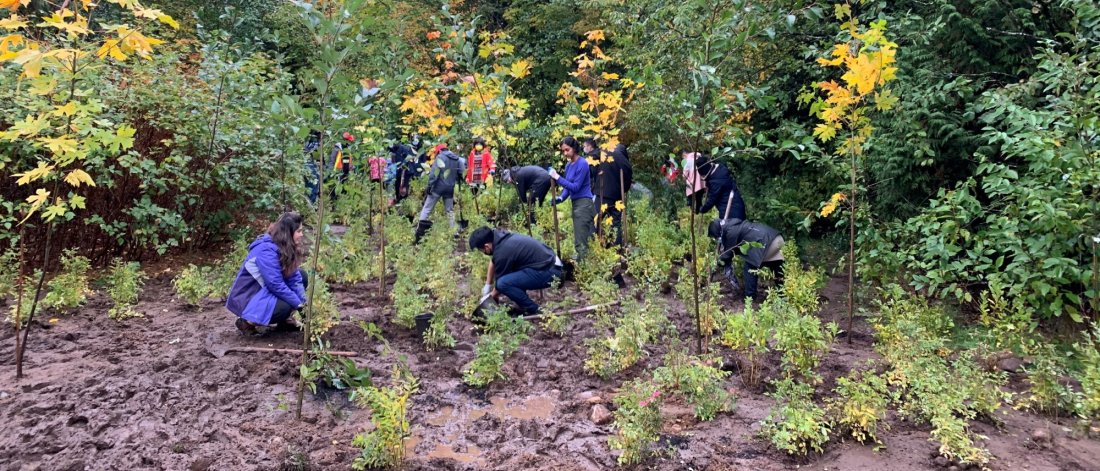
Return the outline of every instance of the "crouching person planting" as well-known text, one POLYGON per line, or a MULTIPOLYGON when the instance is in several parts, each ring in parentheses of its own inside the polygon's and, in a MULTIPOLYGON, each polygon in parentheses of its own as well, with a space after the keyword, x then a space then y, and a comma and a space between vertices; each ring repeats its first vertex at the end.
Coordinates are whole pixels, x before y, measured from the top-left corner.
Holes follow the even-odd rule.
POLYGON ((731 261, 735 253, 743 255, 744 296, 756 299, 758 279, 756 269, 767 268, 774 272, 777 286, 781 286, 783 281, 783 266, 784 260, 781 250, 784 244, 784 240, 777 230, 763 223, 746 221, 735 217, 724 221, 716 219, 711 222, 708 229, 708 235, 717 240, 720 249, 719 264, 725 268, 726 277, 736 286, 732 273, 731 261), (743 248, 744 244, 748 244, 747 249, 743 248))
POLYGON ((262 333, 261 327, 275 327, 280 330, 300 330, 300 325, 291 317, 294 312, 304 309, 306 298, 305 288, 309 284, 306 275, 300 268, 305 258, 303 247, 303 217, 295 212, 288 212, 283 215, 249 246, 249 252, 227 296, 226 308, 238 316, 236 327, 244 334, 253 335, 262 333))
POLYGON ((511 313, 515 315, 534 315, 539 313, 540 306, 528 296, 527 291, 548 288, 562 273, 562 262, 547 245, 530 237, 500 229, 493 230, 487 227, 480 227, 472 233, 469 240, 470 250, 478 250, 492 257, 488 270, 486 283, 482 294, 491 294, 495 300, 502 294, 518 304, 519 310, 511 313))

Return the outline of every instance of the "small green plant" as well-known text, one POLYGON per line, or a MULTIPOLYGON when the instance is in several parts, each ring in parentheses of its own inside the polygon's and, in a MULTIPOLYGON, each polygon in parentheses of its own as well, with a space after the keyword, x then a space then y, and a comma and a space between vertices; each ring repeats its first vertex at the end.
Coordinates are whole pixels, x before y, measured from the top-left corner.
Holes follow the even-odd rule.
POLYGON ((135 262, 126 263, 116 259, 112 264, 104 280, 108 293, 114 305, 108 310, 108 317, 115 320, 121 320, 134 317, 141 317, 145 315, 133 309, 137 302, 146 276, 141 272, 139 263, 135 262))
POLYGON ((603 378, 607 378, 634 365, 647 355, 646 348, 653 342, 657 340, 663 331, 670 329, 670 324, 663 308, 656 304, 656 296, 650 296, 644 304, 634 301, 631 297, 624 300, 622 310, 619 316, 613 319, 603 313, 597 313, 597 326, 613 329, 613 334, 608 337, 588 339, 586 343, 588 347, 587 357, 584 363, 585 370, 603 378))
POLYGON ((311 357, 302 370, 307 382, 307 386, 313 394, 316 394, 318 381, 323 382, 327 387, 340 390, 351 389, 355 390, 361 387, 368 387, 372 385, 371 372, 368 368, 359 368, 352 359, 328 354, 329 345, 322 341, 318 341, 311 357))
POLYGON ((189 305, 197 307, 204 298, 216 294, 216 284, 212 283, 214 277, 214 269, 209 266, 198 266, 190 264, 173 279, 173 286, 177 295, 189 305))
POLYGON ((341 315, 335 300, 332 295, 327 282, 322 276, 311 276, 309 279, 310 287, 306 289, 307 295, 311 293, 314 297, 309 319, 311 340, 315 342, 320 341, 321 337, 339 323, 341 315), (311 285, 316 282, 316 287, 311 285))
POLYGON ((568 330, 572 320, 571 316, 556 312, 552 312, 542 317, 542 328, 548 332, 559 337, 563 337, 568 330))
POLYGON ((71 309, 81 306, 86 300, 86 296, 91 292, 88 281, 87 274, 90 267, 90 261, 85 257, 76 255, 75 250, 68 249, 63 252, 61 260, 63 271, 48 283, 48 291, 43 301, 43 306, 63 310, 71 309))
POLYGON ((1090 332, 1086 333, 1085 340, 1075 345, 1076 350, 1081 362, 1081 372, 1078 378, 1082 389, 1078 403, 1078 415, 1084 419, 1095 420, 1100 419, 1100 324, 1094 324, 1090 332))
POLYGON ((480 336, 475 349, 475 357, 463 370, 463 379, 466 384, 476 387, 483 387, 495 380, 505 378, 501 370, 505 359, 517 350, 520 344, 527 339, 532 324, 521 318, 513 318, 504 311, 499 309, 487 314, 485 332, 480 336))
POLYGON ((687 403, 693 406, 695 416, 703 421, 712 420, 717 413, 731 411, 735 402, 734 396, 722 387, 723 382, 729 373, 713 366, 720 358, 702 358, 688 355, 684 350, 674 346, 664 358, 665 365, 654 370, 653 379, 664 391, 675 392, 682 396, 687 403))
POLYGON ((390 387, 368 386, 357 388, 353 396, 358 406, 370 409, 373 429, 365 433, 356 434, 351 444, 361 450, 351 467, 356 470, 391 467, 398 465, 404 458, 405 453, 404 440, 408 435, 410 426, 407 415, 409 399, 419 390, 419 382, 403 365, 394 365, 390 387))
POLYGON ((812 401, 812 386, 799 382, 791 378, 785 378, 775 382, 776 391, 768 395, 776 399, 777 403, 763 423, 761 433, 779 449, 791 455, 803 456, 813 451, 822 452, 822 447, 828 440, 831 430, 825 411, 812 401))
POLYGON ((756 309, 752 303, 748 303, 741 314, 732 314, 725 317, 721 337, 717 340, 720 344, 743 353, 746 357, 742 367, 741 379, 746 386, 754 387, 758 385, 760 381, 759 373, 760 367, 759 362, 761 357, 769 351, 768 346, 770 321, 762 315, 770 311, 756 309))
POLYGON ((662 425, 660 406, 663 401, 662 393, 658 385, 640 380, 636 380, 626 384, 614 400, 617 407, 613 413, 615 434, 608 439, 610 449, 622 451, 616 461, 621 465, 631 465, 639 463, 648 458, 659 438, 662 425))
POLYGON ((448 329, 448 324, 450 319, 450 315, 440 315, 436 314, 431 320, 428 328, 425 332, 423 341, 426 347, 430 350, 442 348, 453 348, 457 342, 448 329))
MULTIPOLYGON (((816 383, 820 381, 814 371, 828 350, 836 335, 838 328, 836 324, 832 322, 823 325, 822 321, 817 317, 811 314, 793 314, 789 316, 781 316, 777 321, 774 334, 774 348, 782 352, 782 362, 785 372, 788 376, 796 375, 804 379, 811 380, 816 383)), ((784 298, 776 297, 774 301, 778 304, 785 303, 784 298)))
POLYGON ((1059 353, 1051 344, 1044 344, 1034 353, 1032 363, 1024 367, 1030 387, 1027 396, 1017 405, 1055 416, 1063 416, 1076 410, 1076 401, 1077 397, 1074 392, 1062 379, 1068 375, 1066 355, 1059 353))
POLYGON ((828 409, 832 418, 832 428, 839 433, 847 435, 861 443, 865 443, 869 440, 877 444, 881 444, 877 436, 879 430, 889 428, 885 421, 891 396, 885 378, 874 373, 872 362, 865 370, 855 370, 845 377, 838 378, 836 387, 834 391, 836 395, 828 400, 828 409))

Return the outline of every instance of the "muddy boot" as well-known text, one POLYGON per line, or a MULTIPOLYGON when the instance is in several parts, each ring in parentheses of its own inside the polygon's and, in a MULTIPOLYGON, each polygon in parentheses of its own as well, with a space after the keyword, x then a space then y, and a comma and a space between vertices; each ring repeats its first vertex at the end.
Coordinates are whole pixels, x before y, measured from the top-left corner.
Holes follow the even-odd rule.
POLYGON ((418 245, 422 238, 432 226, 432 222, 429 220, 419 220, 414 237, 414 245, 418 245))

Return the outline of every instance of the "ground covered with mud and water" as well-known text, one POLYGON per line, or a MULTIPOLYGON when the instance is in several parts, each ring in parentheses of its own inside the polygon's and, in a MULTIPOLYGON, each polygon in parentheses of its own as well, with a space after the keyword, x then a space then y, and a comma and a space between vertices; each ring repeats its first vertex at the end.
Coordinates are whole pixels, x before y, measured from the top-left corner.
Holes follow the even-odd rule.
MULTIPOLYGON (((351 444, 354 435, 370 427, 369 412, 353 405, 346 392, 322 389, 305 397, 302 421, 294 418, 298 355, 232 352, 220 357, 211 353, 231 346, 300 347, 301 334, 277 333, 261 338, 241 337, 233 326, 234 317, 214 298, 197 307, 185 307, 171 292, 172 268, 152 269, 138 308, 146 317, 117 322, 106 318, 109 301, 100 293, 72 315, 46 315, 30 335, 25 379, 15 380, 10 328, 0 338, 5 346, 0 355, 0 420, 6 430, 0 437, 0 470, 106 470, 129 469, 210 470, 349 469, 358 451, 351 444)), ((605 381, 584 372, 585 339, 599 335, 590 318, 578 317, 562 338, 537 328, 503 367, 505 377, 480 390, 463 384, 461 367, 473 357, 478 334, 471 322, 458 317, 451 324, 458 344, 451 350, 427 351, 415 333, 389 323, 392 305, 375 282, 332 287, 344 320, 327 335, 332 349, 358 352, 355 362, 372 370, 374 378, 388 378, 391 358, 357 326, 360 320, 379 324, 394 350, 405 355, 421 386, 408 409, 411 428, 404 470, 595 470, 616 468, 616 453, 607 446, 613 424, 593 422, 593 408, 613 406, 611 400, 620 384, 659 364, 665 346, 653 347, 647 360, 605 381)), ((734 373, 724 384, 738 398, 734 409, 708 422, 697 422, 690 407, 670 403, 663 406, 664 427, 661 443, 668 451, 635 469, 688 470, 903 470, 950 469, 929 437, 930 428, 890 416, 880 449, 833 439, 823 452, 802 459, 789 457, 758 435, 761 423, 774 403, 763 389, 746 389, 734 373)), ((999 423, 973 422, 994 458, 991 470, 1100 470, 1100 442, 1076 432, 1073 420, 1045 417, 1005 408, 999 423)), ((838 339, 819 369, 824 381, 817 393, 827 392, 837 377, 874 355, 870 327, 858 323, 850 343, 838 339)), ((831 279, 823 295, 829 302, 820 315, 828 319, 845 311, 843 280, 831 279)), ((671 299, 669 316, 687 338, 693 333, 685 308, 671 299)), ((1009 386, 1021 389, 1022 375, 1013 373, 1009 386)), ((766 374, 775 375, 777 362, 768 362, 766 374)))

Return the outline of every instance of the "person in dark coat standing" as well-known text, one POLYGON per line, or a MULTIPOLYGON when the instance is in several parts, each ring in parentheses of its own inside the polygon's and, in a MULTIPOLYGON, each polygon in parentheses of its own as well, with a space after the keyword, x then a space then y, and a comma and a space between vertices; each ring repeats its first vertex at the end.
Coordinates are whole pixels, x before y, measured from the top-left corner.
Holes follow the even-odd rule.
POLYGON ((689 197, 689 206, 698 214, 704 214, 717 207, 719 219, 746 219, 745 205, 735 180, 725 164, 712 160, 708 156, 697 153, 684 152, 683 174, 687 184, 687 193, 689 197), (697 191, 700 186, 705 189, 705 193, 697 191))
POLYGON ((632 169, 627 150, 623 145, 619 144, 610 152, 605 152, 602 156, 596 140, 589 138, 584 141, 585 153, 595 157, 598 163, 595 168, 593 180, 593 192, 595 196, 595 206, 600 218, 598 225, 602 225, 604 217, 610 217, 612 229, 615 231, 614 244, 622 248, 622 211, 620 202, 624 201, 626 197, 623 192, 629 192, 629 188, 633 184, 632 169))
POLYGON ((390 162, 394 169, 394 202, 398 203, 408 196, 410 187, 410 181, 415 177, 414 173, 416 169, 414 167, 418 166, 416 150, 411 146, 403 143, 397 142, 388 148, 391 157, 390 162))
POLYGON ((777 230, 763 223, 746 221, 738 218, 732 218, 725 221, 718 219, 711 222, 708 228, 708 235, 719 243, 719 265, 725 268, 725 275, 732 280, 732 259, 735 254, 743 256, 744 295, 755 299, 757 292, 758 276, 754 271, 765 267, 775 273, 777 286, 781 286, 783 281, 783 268, 784 260, 781 250, 784 244, 784 240, 777 230), (748 248, 742 248, 747 244, 748 248))
POLYGON ((483 294, 490 294, 495 298, 503 294, 520 306, 520 315, 534 315, 539 313, 540 306, 527 295, 527 291, 549 288, 555 278, 562 278, 562 262, 549 246, 533 238, 499 229, 493 230, 487 227, 480 227, 473 232, 469 239, 470 250, 477 250, 492 257, 488 270, 483 294))

